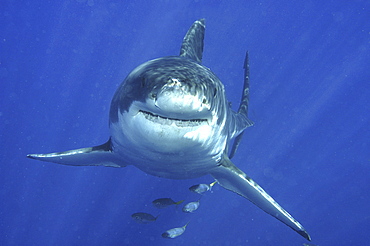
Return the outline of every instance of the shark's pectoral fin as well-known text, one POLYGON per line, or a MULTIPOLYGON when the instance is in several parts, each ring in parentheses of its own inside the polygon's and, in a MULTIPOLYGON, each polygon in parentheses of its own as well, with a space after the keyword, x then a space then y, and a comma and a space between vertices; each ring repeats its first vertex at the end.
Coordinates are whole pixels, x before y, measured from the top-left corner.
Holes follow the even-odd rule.
POLYGON ((30 154, 26 157, 43 161, 52 162, 60 164, 78 166, 100 166, 119 167, 123 167, 125 166, 119 158, 112 152, 111 146, 111 142, 110 140, 104 144, 98 146, 71 150, 63 152, 59 152, 44 154, 30 154))
POLYGON ((293 229, 306 239, 310 241, 311 239, 309 235, 305 230, 301 224, 297 221, 286 211, 269 195, 255 182, 233 164, 225 154, 224 158, 220 166, 214 169, 210 174, 218 181, 221 186, 238 194, 248 199, 253 203, 269 214, 273 216, 287 225, 293 229))

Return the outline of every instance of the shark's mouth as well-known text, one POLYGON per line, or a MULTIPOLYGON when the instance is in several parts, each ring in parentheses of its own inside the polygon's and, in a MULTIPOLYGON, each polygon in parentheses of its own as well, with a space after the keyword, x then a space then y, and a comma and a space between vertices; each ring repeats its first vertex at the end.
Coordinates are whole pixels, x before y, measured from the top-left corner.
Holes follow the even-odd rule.
POLYGON ((158 115, 152 113, 147 111, 139 110, 139 114, 140 112, 146 119, 159 124, 166 125, 170 125, 174 124, 179 127, 195 127, 200 126, 208 122, 207 119, 180 119, 165 117, 158 115))

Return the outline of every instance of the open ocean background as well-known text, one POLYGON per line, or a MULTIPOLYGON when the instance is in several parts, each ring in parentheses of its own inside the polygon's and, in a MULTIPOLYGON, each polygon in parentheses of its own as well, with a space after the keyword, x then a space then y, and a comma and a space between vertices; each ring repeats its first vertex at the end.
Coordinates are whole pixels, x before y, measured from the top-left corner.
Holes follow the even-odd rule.
POLYGON ((200 197, 188 191, 190 185, 213 182, 211 175, 192 180, 170 180, 150 176, 131 166, 121 169, 102 167, 71 167, 27 159, 26 154, 60 151, 102 144, 109 138, 108 117, 110 101, 116 89, 130 71, 147 60, 179 53, 181 42, 187 30, 196 19, 206 18, 206 31, 203 64, 213 70, 223 82, 234 109, 238 108, 243 80, 243 64, 245 52, 249 49, 251 78, 250 117, 256 125, 248 128, 233 162, 257 182, 305 227, 312 237, 312 245, 370 245, 370 109, 370 1, 321 1, 317 0, 295 1, 108 1, 97 0, 45 1, 19 1, 1 0, 0 8, 0 245, 242 245, 303 246, 305 239, 243 198, 218 186, 202 198, 200 209, 193 214, 183 214, 181 206, 158 210, 150 204, 155 198, 168 197, 178 200, 195 201, 200 197), (135 223, 130 215, 141 211, 160 216, 156 222, 146 225, 135 223), (190 220, 186 232, 174 240, 165 239, 160 236, 165 230, 185 225, 190 220))

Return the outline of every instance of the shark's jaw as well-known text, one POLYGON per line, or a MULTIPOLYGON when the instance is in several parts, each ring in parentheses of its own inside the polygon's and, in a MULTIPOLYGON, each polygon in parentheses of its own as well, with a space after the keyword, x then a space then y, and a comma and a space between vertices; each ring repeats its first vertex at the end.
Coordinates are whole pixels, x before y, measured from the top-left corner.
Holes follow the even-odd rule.
POLYGON ((202 124, 207 123, 208 125, 208 121, 209 120, 200 118, 201 119, 179 119, 168 117, 161 116, 148 111, 140 110, 139 110, 138 114, 142 114, 145 118, 146 120, 151 121, 154 123, 165 125, 171 125, 173 124, 177 126, 175 127, 200 127, 202 124))
POLYGON ((119 114, 119 121, 112 124, 120 129, 116 129, 115 135, 119 131, 121 136, 139 149, 144 149, 158 153, 173 155, 186 151, 187 148, 195 149, 195 148, 207 145, 209 141, 212 141, 212 134, 216 128, 217 117, 210 113, 205 117, 194 118, 185 114, 181 115, 183 117, 174 117, 172 114, 161 111, 152 109, 140 102, 134 102, 127 112, 123 112, 119 114))
POLYGON ((181 118, 166 115, 165 112, 158 112, 147 108, 151 108, 140 102, 134 102, 127 112, 120 113, 117 122, 111 123, 110 127, 113 145, 115 149, 123 151, 122 155, 129 159, 127 162, 150 174, 158 176, 176 179, 192 178, 205 175, 211 166, 217 166, 217 161, 225 147, 227 136, 223 136, 218 123, 217 116, 210 111, 198 118, 188 117, 184 113, 181 118))

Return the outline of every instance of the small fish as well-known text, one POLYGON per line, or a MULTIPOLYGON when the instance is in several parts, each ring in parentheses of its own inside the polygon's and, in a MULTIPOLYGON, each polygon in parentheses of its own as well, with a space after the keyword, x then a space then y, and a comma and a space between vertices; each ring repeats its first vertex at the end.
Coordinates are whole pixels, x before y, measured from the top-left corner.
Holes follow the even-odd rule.
POLYGON ((158 217, 159 216, 155 217, 153 215, 146 213, 142 212, 138 212, 131 215, 132 218, 138 223, 143 224, 147 224, 156 221, 156 220, 158 217))
POLYGON ((167 207, 171 205, 177 205, 181 204, 184 200, 181 200, 177 202, 174 201, 170 198, 159 198, 161 199, 157 199, 152 202, 152 204, 157 208, 161 208, 159 209, 167 207))
POLYGON ((200 204, 199 200, 195 202, 191 202, 187 204, 183 207, 182 211, 187 213, 191 213, 198 209, 200 205, 200 204))
POLYGON ((194 185, 189 188, 190 191, 200 194, 202 194, 210 190, 211 190, 211 189, 217 182, 218 181, 214 181, 214 182, 208 185, 209 184, 202 184, 194 185))
POLYGON ((183 234, 184 233, 186 228, 189 223, 189 221, 187 224, 182 227, 178 228, 174 228, 166 231, 167 232, 162 233, 162 237, 165 238, 175 238, 183 234))

